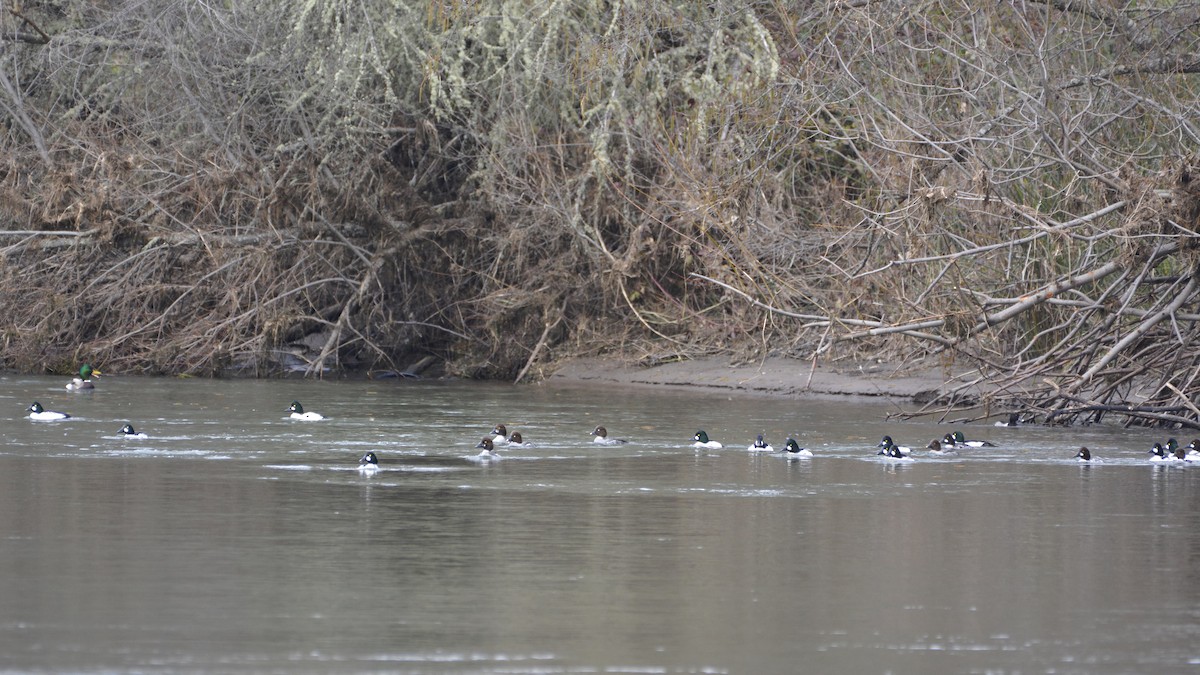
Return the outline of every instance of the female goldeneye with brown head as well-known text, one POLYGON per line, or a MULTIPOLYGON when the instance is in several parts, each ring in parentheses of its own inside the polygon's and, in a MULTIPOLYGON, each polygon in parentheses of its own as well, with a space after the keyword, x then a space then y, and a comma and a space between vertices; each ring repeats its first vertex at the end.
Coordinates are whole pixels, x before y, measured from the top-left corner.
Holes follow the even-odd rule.
POLYGON ((505 424, 496 424, 491 431, 492 439, 494 445, 503 445, 508 443, 508 433, 505 424))
POLYGON ((927 446, 930 455, 946 455, 957 454, 953 445, 946 444, 937 440, 932 440, 927 446))
POLYGON ((476 456, 481 459, 491 459, 500 458, 499 454, 495 450, 493 437, 484 437, 475 447, 481 449, 481 452, 476 456))
POLYGON ((526 448, 533 447, 531 443, 525 442, 521 433, 519 432, 512 432, 509 436, 506 443, 509 447, 526 448))
POLYGON ((613 445, 629 443, 624 439, 613 438, 609 437, 606 428, 602 426, 596 426, 591 433, 594 435, 593 442, 598 444, 613 445))

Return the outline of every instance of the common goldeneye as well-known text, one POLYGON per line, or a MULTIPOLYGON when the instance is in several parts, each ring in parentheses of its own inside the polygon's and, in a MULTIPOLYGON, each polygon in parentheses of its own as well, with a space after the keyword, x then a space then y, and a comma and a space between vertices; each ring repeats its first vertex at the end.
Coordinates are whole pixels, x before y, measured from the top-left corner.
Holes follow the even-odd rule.
POLYGON ((145 439, 149 437, 144 433, 137 432, 131 424, 126 423, 119 431, 123 438, 130 439, 145 439))
POLYGON ((748 451, 767 452, 774 452, 774 448, 764 440, 764 436, 762 434, 758 434, 755 441, 747 449, 748 451))
POLYGON ((64 420, 70 418, 70 415, 65 413, 45 410, 39 402, 35 401, 26 409, 30 412, 28 417, 33 420, 48 421, 64 420))
POLYGON ((485 437, 475 446, 482 449, 478 456, 480 458, 484 459, 495 458, 499 458, 499 454, 495 451, 493 438, 489 437, 485 437))
POLYGON ((877 447, 881 448, 879 455, 890 455, 893 448, 900 456, 907 456, 911 454, 911 448, 907 446, 900 446, 895 444, 889 435, 884 435, 877 447))
POLYGON ((532 447, 532 444, 524 441, 520 432, 512 432, 506 441, 507 445, 515 447, 524 448, 532 447))
POLYGON ((995 422, 995 426, 1000 427, 1015 427, 1021 425, 1020 417, 1018 413, 1011 413, 1006 421, 999 421, 995 422))
POLYGON ((942 443, 955 447, 968 447, 973 448, 992 447, 996 447, 994 443, 982 440, 967 440, 961 431, 956 431, 946 434, 942 440, 942 443))
POLYGON ((627 443, 628 441, 624 439, 610 438, 607 434, 607 430, 602 426, 596 426, 591 433, 594 435, 593 442, 599 444, 614 445, 627 443))
POLYGON ((297 401, 293 401, 287 410, 290 414, 290 419, 309 421, 317 421, 325 419, 323 415, 315 412, 305 412, 302 405, 297 401))
POLYGON ((1185 461, 1200 461, 1200 439, 1194 439, 1187 447, 1186 445, 1185 461))
POLYGON ((956 454, 956 452, 953 445, 945 444, 936 440, 932 440, 927 446, 930 455, 945 455, 956 454))
POLYGON ((884 456, 886 460, 893 461, 911 462, 915 460, 910 456, 902 452, 902 446, 898 446, 894 444, 889 444, 885 449, 884 456))
POLYGON ((698 430, 693 437, 693 447, 697 448, 720 449, 724 446, 720 442, 716 441, 710 440, 707 434, 704 430, 698 430))
POLYGON ((79 370, 79 376, 74 378, 67 384, 65 388, 70 391, 81 391, 92 390, 95 388, 91 378, 94 376, 99 377, 102 373, 94 368, 89 364, 83 364, 79 370))
POLYGON ((1074 457, 1080 462, 1091 462, 1093 458, 1091 452, 1086 446, 1082 446, 1078 452, 1074 457))
POLYGON ((508 443, 508 436, 506 426, 503 424, 496 424, 491 431, 492 439, 494 445, 503 445, 508 443))
POLYGON ((808 449, 800 447, 797 441, 792 438, 788 438, 785 443, 784 454, 785 456, 790 458, 813 457, 813 453, 808 449))
POLYGON ((1149 461, 1154 462, 1171 462, 1180 461, 1183 457, 1177 457, 1176 453, 1172 452, 1168 452, 1166 448, 1160 443, 1155 442, 1149 453, 1151 456, 1149 461))
POLYGON ((371 473, 378 470, 378 461, 376 455, 372 452, 368 452, 360 458, 359 462, 358 471, 366 473, 371 473))

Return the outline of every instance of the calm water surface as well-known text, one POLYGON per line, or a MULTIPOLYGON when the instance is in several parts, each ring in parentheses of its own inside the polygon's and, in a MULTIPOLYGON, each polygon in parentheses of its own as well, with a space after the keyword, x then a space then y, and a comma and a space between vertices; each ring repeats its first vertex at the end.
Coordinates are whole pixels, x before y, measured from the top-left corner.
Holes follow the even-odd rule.
POLYGON ((1200 670, 1200 466, 1151 466, 1145 454, 1155 435, 1145 430, 962 427, 1002 447, 896 465, 873 454, 883 432, 919 447, 950 429, 930 422, 888 422, 884 403, 782 401, 638 390, 427 382, 218 381, 105 377, 93 394, 69 394, 62 379, 0 376, 0 672, 762 673, 1168 673, 1200 670), (498 421, 535 444, 480 462, 474 445, 498 421), (779 447, 789 434, 817 452, 809 461, 744 451, 757 432, 779 447), (34 400, 74 416, 59 424, 28 421, 23 410, 34 400), (324 422, 292 422, 283 411, 293 398, 329 417, 324 422), (588 432, 599 423, 632 444, 597 447, 588 432), (729 448, 696 453, 689 438, 700 427, 729 448), (356 459, 369 449, 380 456, 380 472, 360 475, 356 459), (150 436, 142 441, 119 438, 116 432, 127 420, 150 436), (1071 459, 1083 443, 1104 461, 1084 466, 1071 459))

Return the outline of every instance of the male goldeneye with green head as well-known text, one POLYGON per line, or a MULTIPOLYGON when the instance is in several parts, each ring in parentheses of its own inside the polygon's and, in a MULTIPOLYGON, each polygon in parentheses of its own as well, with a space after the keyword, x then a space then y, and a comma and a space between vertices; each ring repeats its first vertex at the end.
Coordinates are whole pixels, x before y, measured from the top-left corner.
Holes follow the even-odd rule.
POLYGON ((1195 462, 1200 460, 1200 439, 1194 439, 1187 447, 1186 445, 1185 461, 1195 462))
POLYGON ((94 390, 94 385, 91 379, 93 376, 98 377, 103 373, 93 368, 90 364, 83 364, 79 370, 79 376, 74 378, 67 384, 65 388, 70 391, 81 391, 94 390))
POLYGON ((992 447, 996 447, 994 443, 982 440, 967 440, 961 431, 954 431, 945 435, 941 443, 955 447, 968 447, 973 448, 992 447))
POLYGON ((145 439, 149 437, 144 433, 137 432, 131 424, 127 422, 119 431, 123 438, 130 439, 145 439))
POLYGON ((710 440, 707 434, 704 430, 698 430, 693 437, 693 447, 697 448, 718 449, 724 448, 723 446, 719 441, 710 440))
POLYGON ((792 438, 788 438, 785 443, 784 452, 784 456, 790 458, 802 458, 813 457, 813 453, 808 449, 800 447, 797 441, 792 438))
POLYGON ((1149 452, 1150 456, 1149 462, 1171 462, 1180 461, 1182 458, 1176 456, 1175 452, 1168 452, 1166 447, 1161 444, 1156 442, 1149 452))
POLYGON ((293 401, 286 411, 290 413, 290 419, 309 421, 319 421, 325 419, 323 415, 315 412, 305 412, 303 406, 297 401, 293 401))
POLYGON ((764 440, 763 434, 758 434, 755 441, 747 449, 748 451, 767 452, 774 452, 774 448, 764 440))
POLYGON ((1090 450, 1086 446, 1082 446, 1075 456, 1076 459, 1080 462, 1089 462, 1093 461, 1093 457, 1090 450))
POLYGON ((609 437, 606 428, 602 426, 596 426, 591 433, 594 435, 593 442, 598 444, 613 445, 629 443, 626 439, 611 438, 609 437))
POLYGON ((910 456, 902 452, 903 446, 898 446, 894 444, 889 444, 884 449, 884 459, 891 461, 898 461, 909 462, 916 461, 910 456))
POLYGON ((378 461, 374 452, 367 452, 360 458, 359 462, 358 471, 366 473, 372 473, 378 470, 378 461))
POLYGON ((39 402, 35 401, 26 409, 31 413, 27 416, 32 420, 47 421, 55 421, 69 419, 70 415, 65 413, 45 410, 39 402))
POLYGON ((907 456, 911 454, 911 448, 907 446, 902 446, 896 445, 890 435, 884 435, 877 447, 882 449, 876 454, 883 455, 891 455, 894 448, 897 453, 902 456, 907 456))

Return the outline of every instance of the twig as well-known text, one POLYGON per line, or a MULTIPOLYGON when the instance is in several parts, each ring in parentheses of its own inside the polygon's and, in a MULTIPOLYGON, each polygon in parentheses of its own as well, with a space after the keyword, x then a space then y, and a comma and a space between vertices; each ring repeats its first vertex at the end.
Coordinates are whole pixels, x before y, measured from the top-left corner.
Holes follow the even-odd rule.
POLYGON ((514 383, 520 383, 534 363, 539 353, 545 345, 548 336, 551 331, 560 324, 563 319, 566 306, 565 300, 563 304, 559 309, 557 318, 552 322, 547 322, 541 335, 524 366, 514 379, 514 383))
POLYGON ((32 28, 38 35, 40 39, 36 40, 26 37, 22 38, 24 41, 36 44, 48 44, 52 38, 44 31, 31 19, 24 15, 19 4, 14 2, 9 2, 9 12, 15 17, 19 18, 32 28))

